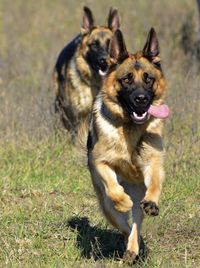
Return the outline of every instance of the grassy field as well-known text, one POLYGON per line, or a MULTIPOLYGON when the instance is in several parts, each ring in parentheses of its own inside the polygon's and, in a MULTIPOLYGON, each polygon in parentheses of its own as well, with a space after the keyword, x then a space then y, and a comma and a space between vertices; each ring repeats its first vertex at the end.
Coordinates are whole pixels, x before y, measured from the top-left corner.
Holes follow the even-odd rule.
POLYGON ((195 268, 200 267, 200 119, 200 67, 194 53, 185 54, 181 44, 185 33, 192 51, 195 50, 195 35, 198 25, 198 16, 195 1, 188 0, 120 1, 95 1, 87 0, 83 2, 68 0, 28 0, 0 0, 0 179, 0 267, 127 267, 120 261, 123 251, 121 235, 106 223, 99 209, 87 169, 80 161, 76 148, 70 143, 68 135, 62 128, 52 109, 53 97, 51 75, 58 53, 71 38, 79 32, 83 5, 87 4, 94 12, 97 23, 104 24, 110 6, 118 7, 122 21, 122 28, 130 52, 142 48, 150 27, 154 25, 159 37, 164 69, 168 84, 167 102, 172 110, 172 116, 166 123, 165 133, 166 155, 166 178, 160 204, 160 216, 155 218, 145 218, 142 234, 149 253, 146 259, 135 264, 134 267, 158 268, 175 267, 195 268))

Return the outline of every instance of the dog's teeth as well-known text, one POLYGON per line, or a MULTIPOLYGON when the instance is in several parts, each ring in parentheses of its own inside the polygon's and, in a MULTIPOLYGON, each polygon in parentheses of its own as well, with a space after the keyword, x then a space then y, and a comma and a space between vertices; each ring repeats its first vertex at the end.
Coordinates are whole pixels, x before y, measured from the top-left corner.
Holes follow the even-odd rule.
POLYGON ((148 112, 146 112, 141 115, 136 114, 138 113, 133 112, 133 116, 137 119, 140 120, 144 119, 147 113, 148 112))
POLYGON ((107 73, 106 71, 102 71, 100 68, 99 73, 101 76, 105 76, 107 73))

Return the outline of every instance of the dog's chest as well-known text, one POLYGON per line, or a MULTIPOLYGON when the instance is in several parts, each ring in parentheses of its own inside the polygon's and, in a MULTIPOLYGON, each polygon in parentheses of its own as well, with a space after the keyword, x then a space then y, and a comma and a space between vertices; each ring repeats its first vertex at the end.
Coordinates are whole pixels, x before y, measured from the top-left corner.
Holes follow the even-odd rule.
POLYGON ((138 160, 138 154, 136 149, 132 145, 129 149, 129 146, 121 140, 120 143, 114 143, 110 146, 109 147, 106 153, 107 157, 107 162, 109 162, 112 167, 113 167, 117 174, 125 180, 132 183, 135 183, 143 181, 142 168, 141 170, 140 164, 138 160))
POLYGON ((132 135, 125 135, 122 130, 117 129, 108 123, 108 125, 104 124, 104 127, 100 129, 104 134, 102 137, 100 151, 103 151, 102 156, 102 160, 110 163, 121 177, 130 182, 135 182, 143 180, 141 169, 139 165, 138 158, 137 146, 139 137, 137 133, 132 133, 132 135))
POLYGON ((119 175, 129 182, 134 182, 132 183, 143 181, 143 177, 140 165, 139 164, 138 157, 137 144, 137 140, 130 140, 129 142, 121 137, 121 139, 119 139, 119 143, 114 145, 115 150, 114 151, 113 158, 113 162, 115 169, 119 175))

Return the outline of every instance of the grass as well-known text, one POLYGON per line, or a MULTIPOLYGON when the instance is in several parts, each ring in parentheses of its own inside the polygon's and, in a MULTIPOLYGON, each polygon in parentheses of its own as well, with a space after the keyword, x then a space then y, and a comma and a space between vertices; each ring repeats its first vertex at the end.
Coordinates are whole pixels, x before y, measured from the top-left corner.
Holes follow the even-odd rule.
MULTIPOLYGON (((1 184, 0 203, 1 207, 0 222, 1 237, 0 242, 0 265, 24 266, 73 267, 80 264, 84 267, 104 267, 105 263, 109 267, 116 267, 120 262, 116 259, 121 256, 123 250, 121 236, 110 228, 102 217, 92 187, 87 169, 81 163, 77 158, 75 149, 66 141, 66 137, 61 133, 57 134, 51 138, 41 142, 24 143, 18 147, 11 145, 1 150, 1 163, 3 167, 1 171, 1 184)), ((198 227, 200 223, 199 212, 199 192, 200 182, 196 164, 198 159, 186 159, 179 166, 171 168, 170 164, 167 170, 168 176, 165 184, 161 202, 161 214, 157 219, 146 218, 143 230, 143 237, 150 251, 148 258, 144 263, 142 267, 182 267, 198 267, 199 255, 199 239, 200 235, 198 227), (193 170, 188 169, 192 167, 193 162, 193 170)))
POLYGON ((108 225, 99 210, 97 200, 93 190, 88 170, 79 159, 78 152, 70 142, 67 134, 52 111, 52 105, 54 96, 51 87, 51 74, 57 55, 66 42, 79 31, 82 5, 87 3, 92 9, 98 22, 104 23, 106 17, 105 12, 111 6, 118 6, 122 19, 122 28, 129 49, 133 51, 143 46, 147 32, 151 26, 155 26, 159 37, 164 69, 168 83, 167 102, 172 110, 172 116, 166 123, 165 133, 166 153, 166 178, 160 204, 160 216, 155 218, 145 218, 142 234, 149 251, 147 259, 136 263, 134 267, 154 268, 177 267, 193 268, 200 267, 200 235, 199 231, 200 221, 200 126, 199 122, 200 112, 200 83, 199 64, 194 55, 184 53, 181 43, 183 35, 183 25, 192 25, 190 47, 194 44, 195 32, 197 28, 197 12, 195 4, 189 0, 165 1, 135 1, 134 6, 131 0, 125 3, 119 0, 95 2, 58 1, 40 0, 36 1, 10 0, 1 0, 0 5, 0 37, 1 41, 0 52, 0 179, 0 267, 126 267, 120 260, 123 250, 122 236, 108 225))

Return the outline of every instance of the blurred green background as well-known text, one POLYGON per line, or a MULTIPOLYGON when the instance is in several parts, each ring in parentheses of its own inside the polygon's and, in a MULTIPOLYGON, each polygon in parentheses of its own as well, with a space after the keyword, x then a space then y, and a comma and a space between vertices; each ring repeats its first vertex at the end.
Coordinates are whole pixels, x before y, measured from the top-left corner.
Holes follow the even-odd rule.
POLYGON ((53 68, 60 50, 79 32, 82 19, 82 7, 87 4, 94 13, 96 24, 105 25, 110 6, 117 7, 121 18, 121 26, 129 51, 133 52, 143 48, 149 29, 153 26, 157 32, 160 44, 162 63, 168 85, 167 102, 172 111, 172 117, 166 121, 165 133, 166 155, 166 178, 160 206, 161 214, 157 219, 145 219, 143 237, 150 250, 149 257, 135 267, 200 267, 199 249, 200 183, 200 85, 200 64, 195 52, 197 48, 198 14, 196 2, 191 0, 162 0, 108 1, 32 0, 0 0, 0 179, 0 233, 0 266, 67 267, 116 267, 121 265, 117 257, 118 242, 114 241, 113 236, 117 234, 107 224, 100 213, 87 169, 79 160, 76 148, 71 144, 67 133, 61 126, 57 117, 53 111, 54 96, 51 77, 53 68), (74 219, 84 226, 81 233, 78 227, 69 227, 69 219, 74 219), (82 217, 88 217, 88 224, 82 217), (188 48, 186 54, 185 44, 188 48))

